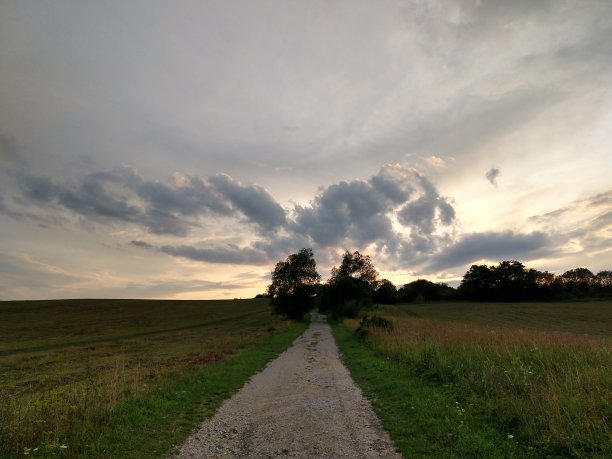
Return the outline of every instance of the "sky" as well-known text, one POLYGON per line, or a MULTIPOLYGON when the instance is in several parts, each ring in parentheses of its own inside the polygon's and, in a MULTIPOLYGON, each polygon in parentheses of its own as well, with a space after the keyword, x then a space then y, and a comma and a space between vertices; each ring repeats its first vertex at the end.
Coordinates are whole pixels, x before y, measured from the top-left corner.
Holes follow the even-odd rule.
POLYGON ((312 248, 324 279, 348 249, 370 255, 381 275, 399 286, 419 278, 456 285, 470 265, 518 259, 528 267, 559 273, 582 266, 594 272, 612 268, 612 4, 607 0, 265 1, 68 1, 0 0, 0 300, 97 297, 202 299, 251 297, 265 290, 275 264, 303 247, 312 248))

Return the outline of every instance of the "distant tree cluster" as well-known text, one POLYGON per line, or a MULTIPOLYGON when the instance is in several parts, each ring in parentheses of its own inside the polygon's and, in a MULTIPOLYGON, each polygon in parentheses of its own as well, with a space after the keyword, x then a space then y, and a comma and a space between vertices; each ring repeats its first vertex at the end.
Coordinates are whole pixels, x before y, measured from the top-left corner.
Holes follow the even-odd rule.
POLYGON ((272 282, 264 296, 270 297, 274 312, 300 321, 306 313, 315 306, 336 318, 345 317, 356 317, 362 309, 378 304, 388 304, 421 301, 439 301, 458 300, 481 301, 539 301, 560 300, 584 297, 597 297, 612 296, 612 271, 604 271, 594 274, 586 268, 571 269, 560 275, 526 268, 520 261, 502 261, 496 266, 472 265, 463 277, 460 286, 456 289, 444 283, 435 283, 421 278, 397 288, 390 280, 378 278, 379 274, 369 256, 364 256, 357 251, 344 253, 340 266, 332 269, 330 279, 324 284, 320 283, 321 277, 316 270, 316 264, 312 250, 305 248, 277 264, 272 274, 272 282))
POLYGON ((515 301, 538 300, 559 300, 584 297, 597 297, 612 296, 612 271, 602 271, 595 275, 589 270, 585 268, 572 269, 560 275, 555 275, 549 272, 525 268, 523 264, 517 261, 503 261, 496 266, 473 265, 465 274, 457 293, 460 298, 475 301, 515 301))

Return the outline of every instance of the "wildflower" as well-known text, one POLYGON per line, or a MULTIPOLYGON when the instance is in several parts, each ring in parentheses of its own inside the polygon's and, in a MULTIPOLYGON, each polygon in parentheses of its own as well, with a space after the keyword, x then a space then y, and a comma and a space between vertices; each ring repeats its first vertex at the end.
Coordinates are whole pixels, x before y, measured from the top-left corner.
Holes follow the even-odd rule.
POLYGON ((67 447, 67 445, 60 445, 59 448, 62 449, 66 449, 67 447))
POLYGON ((507 437, 509 439, 513 439, 514 437, 514 435, 510 434, 508 434, 507 437))

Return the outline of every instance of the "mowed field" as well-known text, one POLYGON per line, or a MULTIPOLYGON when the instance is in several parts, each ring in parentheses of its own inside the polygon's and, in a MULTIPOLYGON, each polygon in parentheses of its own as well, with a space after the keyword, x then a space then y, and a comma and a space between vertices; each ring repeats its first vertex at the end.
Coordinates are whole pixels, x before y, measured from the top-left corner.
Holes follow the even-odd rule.
POLYGON ((359 325, 359 320, 347 320, 335 326, 335 333, 344 358, 357 382, 371 399, 383 422, 405 457, 549 457, 612 458, 612 301, 557 303, 442 303, 383 306, 375 313, 392 322, 392 329, 370 328, 364 340, 359 340, 353 333, 359 325))
POLYGON ((205 416, 212 413, 221 401, 239 388, 248 377, 285 348, 305 326, 273 317, 267 299, 224 301, 79 300, 0 302, 0 457, 80 457, 159 457, 205 416))

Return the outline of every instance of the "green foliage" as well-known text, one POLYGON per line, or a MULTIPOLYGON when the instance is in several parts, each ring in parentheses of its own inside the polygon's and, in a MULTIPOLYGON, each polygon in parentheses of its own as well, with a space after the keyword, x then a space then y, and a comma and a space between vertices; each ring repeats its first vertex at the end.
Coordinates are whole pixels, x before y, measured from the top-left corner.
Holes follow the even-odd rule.
POLYGON ((295 325, 270 316, 268 299, 259 300, 217 301, 87 300, 0 302, 0 409, 0 457, 23 457, 27 447, 29 457, 159 457, 167 455, 171 446, 178 443, 254 372, 262 368, 269 359, 284 349, 305 328, 306 324, 295 325))
POLYGON ((277 263, 272 274, 272 282, 268 288, 267 293, 270 297, 274 313, 286 316, 291 319, 302 320, 305 314, 313 307, 316 290, 321 277, 316 270, 316 263, 312 249, 303 248, 298 253, 289 255, 286 260, 277 263))

